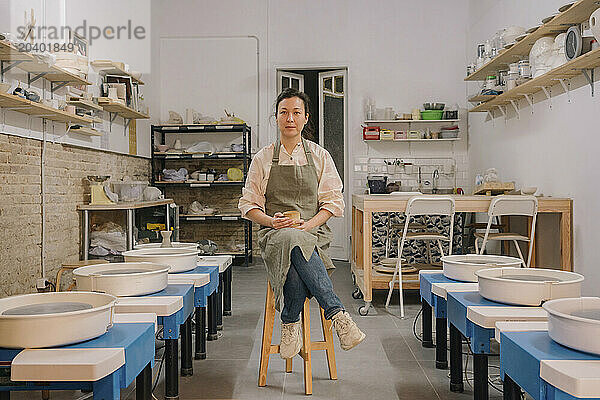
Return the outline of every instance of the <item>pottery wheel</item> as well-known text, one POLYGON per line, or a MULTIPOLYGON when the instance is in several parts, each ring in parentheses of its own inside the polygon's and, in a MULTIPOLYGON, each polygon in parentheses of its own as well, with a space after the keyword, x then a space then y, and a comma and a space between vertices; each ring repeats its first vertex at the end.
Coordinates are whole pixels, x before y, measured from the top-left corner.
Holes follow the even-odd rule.
POLYGON ((148 272, 148 270, 147 269, 135 268, 130 268, 128 269, 114 269, 96 272, 97 275, 112 275, 127 274, 131 274, 148 272))
POLYGON ((91 304, 76 302, 55 302, 51 303, 35 304, 16 307, 3 312, 2 315, 31 315, 54 314, 76 311, 91 309, 93 308, 91 304))
POLYGON ((589 319, 596 320, 600 321, 600 309, 591 309, 587 310, 580 310, 569 313, 573 316, 589 319))
POLYGON ((521 281, 539 281, 543 282, 547 281, 554 282, 559 282, 563 280, 554 277, 541 275, 527 274, 512 274, 510 275, 502 275, 503 280, 504 279, 516 280, 521 281))

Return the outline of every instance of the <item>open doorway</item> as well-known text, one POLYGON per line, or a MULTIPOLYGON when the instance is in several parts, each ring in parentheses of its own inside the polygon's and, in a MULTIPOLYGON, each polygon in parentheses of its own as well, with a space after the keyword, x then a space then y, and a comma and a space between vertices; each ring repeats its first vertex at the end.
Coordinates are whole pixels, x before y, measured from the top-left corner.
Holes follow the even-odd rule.
MULTIPOLYGON (((348 104, 347 91, 347 68, 305 68, 301 69, 289 68, 277 68, 277 94, 286 88, 292 87, 305 92, 310 99, 312 107, 311 115, 315 136, 309 139, 319 144, 327 150, 332 156, 339 174, 346 189, 347 177, 346 155, 347 139, 347 108, 348 104)), ((348 232, 347 215, 346 218, 332 218, 328 223, 333 233, 333 238, 330 248, 330 254, 332 258, 340 260, 349 260, 350 238, 348 232)), ((348 191, 344 190, 344 202, 349 205, 348 191)))

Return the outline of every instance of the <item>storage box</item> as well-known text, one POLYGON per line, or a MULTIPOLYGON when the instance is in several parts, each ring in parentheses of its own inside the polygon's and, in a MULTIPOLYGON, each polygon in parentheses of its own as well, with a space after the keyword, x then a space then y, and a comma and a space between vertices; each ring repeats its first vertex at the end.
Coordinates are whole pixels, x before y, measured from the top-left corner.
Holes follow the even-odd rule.
POLYGON ((381 129, 383 130, 380 130, 380 140, 394 140, 395 132, 390 130, 385 129, 381 129))
POLYGON ((376 126, 364 126, 363 129, 363 140, 379 140, 380 138, 380 127, 376 126))
POLYGON ((421 132, 419 131, 409 131, 407 134, 407 138, 410 139, 421 139, 421 132))
POLYGON ((402 140, 407 139, 407 131, 396 131, 394 137, 395 140, 402 140))

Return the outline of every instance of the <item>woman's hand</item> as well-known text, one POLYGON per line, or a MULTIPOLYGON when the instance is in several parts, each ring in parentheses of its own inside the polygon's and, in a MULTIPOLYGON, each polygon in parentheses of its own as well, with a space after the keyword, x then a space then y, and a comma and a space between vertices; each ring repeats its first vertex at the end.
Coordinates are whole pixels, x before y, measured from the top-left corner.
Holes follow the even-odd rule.
POLYGON ((305 221, 301 219, 296 228, 305 231, 309 231, 313 229, 315 227, 309 222, 311 221, 305 221))
POLYGON ((275 213, 271 221, 271 225, 273 229, 278 229, 294 227, 295 223, 297 222, 291 219, 292 218, 285 217, 282 213, 278 212, 279 213, 275 213))

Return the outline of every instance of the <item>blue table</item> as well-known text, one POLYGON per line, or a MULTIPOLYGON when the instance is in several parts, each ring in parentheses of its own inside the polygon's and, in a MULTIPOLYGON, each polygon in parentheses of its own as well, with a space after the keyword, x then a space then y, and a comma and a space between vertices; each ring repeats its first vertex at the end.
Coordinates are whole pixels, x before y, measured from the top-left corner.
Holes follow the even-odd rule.
MULTIPOLYGON (((546 331, 536 331, 532 332, 501 332, 501 339, 500 372, 504 382, 504 391, 507 396, 520 396, 520 387, 537 400, 572 400, 576 398, 568 394, 544 381, 540 376, 540 364, 542 360, 600 360, 598 356, 582 352, 565 347, 553 341, 546 331)), ((596 397, 600 399, 600 394, 596 397)), ((516 399, 518 397, 508 397, 516 399)))
POLYGON ((457 282, 446 277, 441 273, 420 273, 419 278, 420 292, 422 308, 422 346, 429 348, 434 347, 432 336, 432 306, 435 310, 436 324, 436 368, 445 370, 448 366, 447 353, 447 341, 446 300, 437 296, 432 293, 432 283, 448 283, 457 282), (444 338, 444 340, 439 339, 444 338))
MULTIPOLYGON (((195 274, 209 274, 210 282, 204 286, 198 287, 194 287, 195 327, 195 334, 196 338, 195 345, 195 359, 206 359, 206 309, 209 308, 209 330, 210 340, 217 339, 216 321, 213 319, 216 315, 215 304, 220 280, 219 270, 219 266, 199 266, 191 271, 180 273, 176 275, 195 274)), ((191 328, 189 333, 191 337, 191 328)))
POLYGON ((474 400, 488 400, 488 355, 490 351, 490 339, 495 336, 495 330, 481 327, 467 319, 467 306, 487 306, 510 307, 510 305, 491 301, 484 298, 477 292, 448 292, 447 297, 447 316, 450 329, 450 390, 454 392, 462 392, 464 389, 462 377, 463 372, 462 361, 462 336, 470 339, 470 347, 473 354, 474 390, 474 400))
POLYGON ((149 297, 172 296, 181 296, 183 299, 183 307, 174 314, 169 316, 157 316, 157 323, 163 326, 163 338, 165 342, 165 386, 166 398, 178 398, 178 340, 180 336, 180 326, 184 333, 181 337, 182 343, 182 367, 182 375, 193 375, 191 356, 191 351, 184 351, 184 349, 191 349, 191 319, 194 309, 194 286, 190 284, 168 284, 164 290, 145 296, 149 297))
POLYGON ((129 386, 136 378, 136 399, 147 399, 151 397, 152 369, 154 361, 155 351, 154 324, 146 323, 117 323, 105 334, 97 338, 77 344, 60 347, 58 349, 124 348, 125 364, 111 374, 95 382, 11 382, 6 377, 10 377, 10 362, 23 350, 17 349, 0 349, 0 363, 5 364, 0 368, 9 374, 1 373, 0 393, 2 399, 9 399, 11 391, 67 390, 93 390, 95 398, 120 400, 120 390, 129 386))

